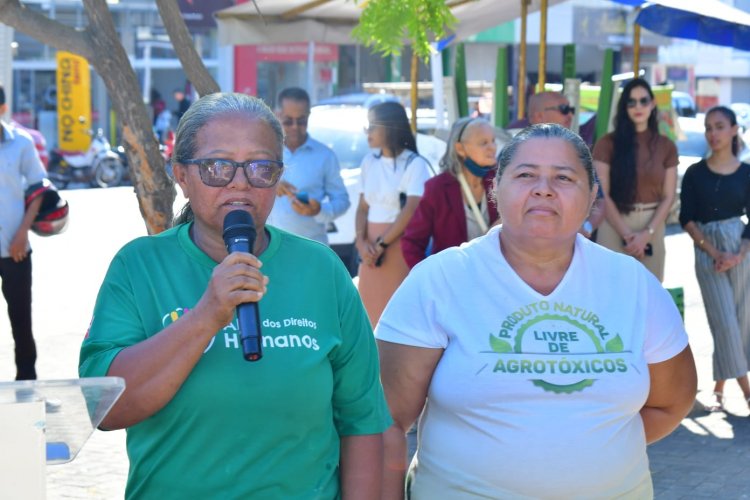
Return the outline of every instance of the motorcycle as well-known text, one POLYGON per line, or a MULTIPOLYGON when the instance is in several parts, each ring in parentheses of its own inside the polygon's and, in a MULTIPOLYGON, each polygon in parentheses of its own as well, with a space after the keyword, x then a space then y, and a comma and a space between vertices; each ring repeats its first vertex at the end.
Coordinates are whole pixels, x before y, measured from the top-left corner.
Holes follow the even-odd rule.
POLYGON ((123 179, 125 168, 117 153, 111 150, 110 144, 100 127, 94 135, 92 131, 88 131, 92 137, 91 144, 85 152, 67 152, 59 150, 55 150, 51 152, 48 168, 48 178, 59 188, 65 188, 71 182, 85 182, 94 187, 113 187, 119 185, 123 179))
MULTIPOLYGON (((174 146, 174 140, 175 136, 173 131, 169 130, 165 137, 165 143, 159 143, 159 149, 160 153, 165 162, 165 167, 169 176, 171 177, 171 166, 170 162, 174 146)), ((125 173, 127 178, 129 167, 129 163, 126 151, 124 145, 119 145, 115 151, 124 167, 125 173)))

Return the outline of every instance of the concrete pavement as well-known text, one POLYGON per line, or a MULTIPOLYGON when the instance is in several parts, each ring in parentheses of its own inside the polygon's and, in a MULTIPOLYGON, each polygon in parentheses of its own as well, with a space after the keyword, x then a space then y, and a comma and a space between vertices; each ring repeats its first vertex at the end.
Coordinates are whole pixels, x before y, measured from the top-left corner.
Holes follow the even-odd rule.
MULTIPOLYGON (((39 353, 38 372, 40 379, 77 378, 78 348, 87 328, 97 291, 112 256, 124 243, 146 232, 132 188, 123 187, 111 189, 72 190, 63 192, 71 207, 71 222, 67 233, 51 238, 31 238, 34 249, 34 326, 39 353)), ((727 413, 707 414, 698 406, 673 435, 648 448, 657 498, 671 499, 722 498, 730 499, 750 498, 750 424, 749 411, 735 382, 727 383, 727 413)), ((95 431, 74 462, 47 467, 47 490, 49 499, 67 498, 100 499, 122 498, 127 471, 124 431, 107 432, 95 431)), ((699 401, 707 401, 712 389, 711 355, 713 347, 693 267, 693 251, 689 236, 673 230, 667 239, 666 287, 681 285, 685 288, 686 323, 699 372, 699 401)), ((11 336, 3 302, 0 297, 0 381, 12 380, 15 374, 11 336)))

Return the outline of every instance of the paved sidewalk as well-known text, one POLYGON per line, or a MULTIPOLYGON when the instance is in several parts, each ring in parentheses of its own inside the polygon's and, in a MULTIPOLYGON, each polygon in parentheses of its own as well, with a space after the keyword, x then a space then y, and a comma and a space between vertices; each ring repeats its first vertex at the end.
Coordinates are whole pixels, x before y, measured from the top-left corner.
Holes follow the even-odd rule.
MULTIPOLYGON (((34 322, 39 354, 38 373, 42 379, 77 378, 78 348, 88 324, 98 288, 111 258, 124 243, 146 233, 132 188, 104 189, 66 191, 65 196, 71 204, 71 223, 67 232, 59 236, 44 239, 33 237, 34 257, 34 322)), ((649 448, 656 494, 659 499, 689 499, 712 498, 733 499, 750 498, 750 413, 736 384, 732 382, 726 388, 728 413, 707 414, 697 405, 694 411, 672 435, 649 448)), ((72 463, 47 467, 48 498, 110 499, 123 497, 127 468, 124 431, 106 432, 96 431, 72 463)), ((713 347, 693 269, 692 245, 686 234, 678 233, 667 236, 667 253, 666 286, 682 285, 685 289, 686 322, 699 371, 699 401, 706 401, 712 390, 711 354, 713 347)), ((0 297, 0 380, 9 381, 14 377, 12 341, 3 302, 0 297)))

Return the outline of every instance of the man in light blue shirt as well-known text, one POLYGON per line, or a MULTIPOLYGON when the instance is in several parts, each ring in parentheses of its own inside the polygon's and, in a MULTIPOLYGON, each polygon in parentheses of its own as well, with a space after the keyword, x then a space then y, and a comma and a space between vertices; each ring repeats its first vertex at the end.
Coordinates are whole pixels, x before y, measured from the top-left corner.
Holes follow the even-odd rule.
POLYGON ((269 218, 270 224, 295 234, 328 244, 326 228, 328 223, 344 213, 350 207, 350 200, 341 176, 339 164, 335 154, 330 148, 310 137, 307 133, 307 123, 310 112, 310 100, 306 91, 300 88, 286 88, 278 95, 277 114, 282 124, 285 134, 283 157, 285 168, 282 178, 277 185, 277 199, 269 218))
MULTIPOLYGON (((29 186, 40 182, 47 176, 30 134, 0 120, 0 278, 2 293, 7 303, 8 315, 15 344, 16 380, 34 380, 37 376, 35 366, 37 354, 32 331, 32 315, 31 311, 32 287, 31 249, 29 244, 28 233, 43 201, 40 195, 26 207, 26 191, 29 186)), ((0 117, 8 112, 4 89, 0 85, 0 117)))

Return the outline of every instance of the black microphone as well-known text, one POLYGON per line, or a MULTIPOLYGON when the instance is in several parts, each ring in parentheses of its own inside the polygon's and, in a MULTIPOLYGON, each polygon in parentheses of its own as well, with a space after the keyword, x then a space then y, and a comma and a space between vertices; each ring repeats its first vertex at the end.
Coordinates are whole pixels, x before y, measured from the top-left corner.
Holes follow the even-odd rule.
MULTIPOLYGON (((251 253, 256 239, 256 231, 252 217, 249 213, 243 210, 235 210, 228 213, 225 217, 223 225, 223 237, 228 253, 239 252, 251 253)), ((249 361, 256 361, 262 358, 262 338, 260 328, 259 310, 257 302, 239 304, 236 309, 239 327, 240 339, 244 360, 249 361)))

